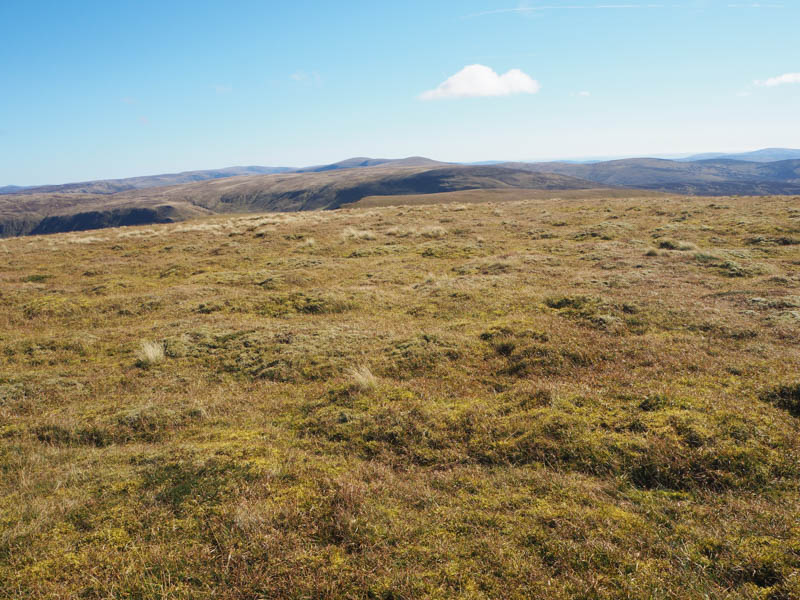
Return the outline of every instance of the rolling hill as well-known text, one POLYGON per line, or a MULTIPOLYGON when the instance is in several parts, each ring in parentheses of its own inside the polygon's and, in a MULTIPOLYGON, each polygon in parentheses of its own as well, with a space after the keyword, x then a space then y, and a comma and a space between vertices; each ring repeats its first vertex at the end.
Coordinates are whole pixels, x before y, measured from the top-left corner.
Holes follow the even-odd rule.
POLYGON ((361 157, 356 157, 329 164, 306 167, 292 170, 295 172, 301 173, 306 172, 320 172, 345 169, 374 167, 378 166, 387 167, 424 167, 451 166, 454 164, 434 160, 423 157, 416 156, 399 159, 389 159, 361 157))
POLYGON ((175 185, 194 182, 239 176, 278 173, 291 171, 291 168, 281 167, 246 166, 237 166, 212 170, 204 170, 117 179, 101 180, 53 185, 23 187, 17 186, 10 186, 0 187, 0 195, 11 194, 56 194, 69 193, 92 194, 112 194, 125 191, 175 185))
POLYGON ((380 166, 385 167, 423 167, 450 166, 454 163, 446 163, 422 157, 409 157, 401 159, 390 159, 359 157, 354 157, 334 163, 299 168, 289 167, 251 166, 238 166, 207 170, 200 170, 116 179, 98 180, 51 185, 31 186, 21 186, 11 185, 0 187, 0 195, 15 194, 60 194, 69 193, 92 194, 113 194, 125 191, 169 186, 232 177, 296 172, 297 173, 309 173, 380 166))
POLYGON ((739 153, 707 153, 699 154, 680 159, 682 161, 694 161, 714 159, 723 159, 747 161, 758 162, 773 162, 787 160, 800 159, 800 149, 772 148, 768 148, 755 151, 739 153))
POLYGON ((187 184, 125 191, 112 194, 62 193, 34 193, 0 196, 0 236, 51 233, 127 225, 176 221, 216 213, 273 211, 282 212, 338 208, 369 196, 389 196, 437 193, 476 189, 580 190, 598 188, 597 184, 560 174, 535 172, 496 166, 448 166, 439 168, 379 165, 370 168, 350 169, 331 169, 318 172, 273 174, 222 178, 187 184))
POLYGON ((630 187, 693 195, 753 195, 800 194, 800 160, 793 160, 765 163, 720 159, 686 162, 649 158, 636 158, 585 164, 556 162, 550 163, 502 163, 504 167, 576 177, 605 185, 630 187))
MULTIPOLYGON (((800 195, 800 159, 765 162, 719 158, 692 161, 639 158, 590 163, 551 162, 541 163, 510 162, 478 165, 444 163, 422 157, 391 159, 356 157, 334 163, 297 169, 252 166, 25 188, 9 186, 0 190, 0 237, 176 221, 219 213, 335 209, 371 197, 383 198, 380 203, 393 203, 392 197, 443 194, 473 190, 580 190, 622 188, 692 195, 800 195)), ((766 157, 789 150, 767 149, 747 156, 766 157)))

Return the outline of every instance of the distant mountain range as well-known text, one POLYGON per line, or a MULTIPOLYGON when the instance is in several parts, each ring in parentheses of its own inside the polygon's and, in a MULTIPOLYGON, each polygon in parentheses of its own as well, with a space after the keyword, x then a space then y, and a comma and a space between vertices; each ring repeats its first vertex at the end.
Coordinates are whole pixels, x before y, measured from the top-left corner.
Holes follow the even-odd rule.
POLYGON ((71 192, 33 192, 0 196, 0 236, 38 234, 184 220, 198 216, 235 212, 297 211, 339 208, 371 196, 395 196, 451 192, 476 189, 563 190, 595 189, 601 187, 594 183, 555 173, 541 173, 507 167, 446 165, 432 161, 426 166, 409 166, 404 162, 387 161, 372 167, 320 169, 316 171, 228 177, 178 185, 124 191, 112 194, 71 192))
POLYGON ((788 160, 800 159, 800 150, 795 149, 775 148, 768 148, 750 152, 738 153, 711 153, 699 154, 680 159, 682 161, 697 161, 715 159, 723 159, 756 162, 774 162, 788 160))
POLYGON ((62 184, 24 187, 12 185, 0 187, 0 195, 15 194, 68 193, 99 194, 115 194, 120 192, 204 181, 239 176, 271 174, 294 172, 307 173, 377 166, 404 166, 413 167, 426 166, 430 167, 451 164, 420 157, 412 157, 401 159, 389 159, 354 157, 336 163, 299 168, 287 167, 238 166, 219 169, 190 171, 177 173, 116 179, 90 181, 62 184))
POLYGON ((551 163, 503 163, 502 166, 536 172, 555 173, 579 178, 608 186, 620 186, 692 195, 747 195, 800 194, 800 160, 789 160, 767 163, 752 162, 727 159, 701 160, 692 162, 647 158, 637 158, 585 164, 555 162, 551 163))
MULTIPOLYGON (((15 194, 67 193, 102 194, 114 194, 126 191, 153 188, 239 176, 285 173, 308 173, 381 166, 386 167, 433 167, 459 164, 438 161, 418 156, 399 159, 355 157, 329 164, 301 167, 239 166, 209 170, 201 170, 157 175, 40 186, 21 186, 11 185, 0 187, 0 195, 15 194)), ((663 159, 635 158, 616 160, 594 160, 590 161, 566 160, 547 162, 527 162, 485 161, 471 163, 467 166, 505 165, 546 172, 555 172, 553 165, 618 165, 625 164, 635 170, 639 164, 651 166, 655 163, 641 162, 660 160, 677 163, 729 160, 763 163, 800 159, 800 150, 780 148, 769 148, 751 152, 735 154, 713 153, 699 154, 688 157, 669 160, 663 159)), ((617 183, 639 187, 638 182, 644 180, 650 190, 655 182, 648 179, 648 173, 641 177, 632 176, 625 179, 634 183, 617 183)), ((606 183, 607 176, 589 180, 606 183)), ((696 193, 707 193, 700 189, 696 193)), ((584 169, 587 173, 595 171, 584 169)))
POLYGON ((470 190, 574 190, 625 189, 696 195, 800 195, 800 158, 765 162, 766 157, 800 154, 800 150, 768 149, 744 154, 754 160, 737 160, 726 155, 707 158, 672 160, 649 158, 637 158, 588 163, 569 162, 454 164, 418 157, 391 159, 357 157, 330 164, 301 168, 251 166, 25 188, 10 186, 0 189, 0 236, 33 234, 181 220, 204 215, 231 212, 296 211, 339 208, 368 197, 437 194, 470 190))
POLYGON ((345 169, 371 167, 379 166, 388 167, 431 167, 451 165, 456 163, 446 163, 418 156, 399 159, 386 159, 376 158, 356 157, 330 164, 300 168, 291 171, 301 173, 308 172, 321 172, 345 169))
POLYGON ((0 188, 0 194, 80 193, 87 194, 113 194, 125 191, 167 186, 237 176, 280 173, 294 170, 286 167, 237 166, 219 169, 192 171, 177 173, 83 182, 53 185, 20 187, 11 185, 0 188))

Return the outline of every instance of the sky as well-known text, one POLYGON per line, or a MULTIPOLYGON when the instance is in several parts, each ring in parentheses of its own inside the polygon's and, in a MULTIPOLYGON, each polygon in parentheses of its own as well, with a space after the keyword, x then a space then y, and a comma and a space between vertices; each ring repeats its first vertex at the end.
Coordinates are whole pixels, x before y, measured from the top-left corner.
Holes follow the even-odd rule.
POLYGON ((353 156, 396 157, 420 155, 446 161, 533 160, 751 150, 766 147, 800 147, 800 0, 677 0, 501 0, 309 1, 71 1, 3 0, 0 11, 0 185, 37 185, 244 165, 299 166, 332 162, 353 156))

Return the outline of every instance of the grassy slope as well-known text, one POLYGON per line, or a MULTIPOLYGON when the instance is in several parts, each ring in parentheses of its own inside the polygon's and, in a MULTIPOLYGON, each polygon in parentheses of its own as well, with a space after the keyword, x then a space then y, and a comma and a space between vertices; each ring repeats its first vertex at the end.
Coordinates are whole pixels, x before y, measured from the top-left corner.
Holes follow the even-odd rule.
POLYGON ((0 188, 0 193, 16 193, 20 195, 43 194, 112 194, 124 191, 183 184, 227 177, 286 172, 292 169, 277 167, 241 166, 210 170, 203 170, 116 179, 100 180, 53 185, 35 186, 14 189, 14 185, 7 188, 0 188))
POLYGON ((796 385, 800 361, 795 345, 800 333, 800 210, 787 198, 690 200, 641 198, 395 207, 315 213, 215 217, 203 222, 0 240, 0 591, 18 598, 800 598, 800 426, 796 385), (136 355, 143 340, 163 344, 166 357, 154 363, 136 355))
POLYGON ((347 207, 362 208, 369 208, 395 206, 428 205, 445 203, 470 204, 477 203, 534 200, 549 200, 553 202, 558 202, 564 200, 578 200, 624 198, 630 198, 633 194, 638 198, 649 198, 653 199, 669 197, 661 192, 641 190, 633 191, 629 189, 599 188, 598 189, 560 190, 493 189, 478 189, 427 194, 411 194, 399 196, 368 196, 347 207))
POLYGON ((581 190, 596 188, 596 184, 557 174, 547 174, 487 166, 404 166, 403 160, 400 166, 383 166, 315 172, 233 177, 179 185, 136 190, 107 195, 87 194, 32 194, 0 196, 0 236, 93 229, 115 225, 142 224, 142 220, 129 221, 127 217, 132 208, 150 210, 153 222, 163 222, 166 215, 173 221, 211 213, 313 210, 335 208, 371 195, 419 194, 478 188, 508 188, 581 190))

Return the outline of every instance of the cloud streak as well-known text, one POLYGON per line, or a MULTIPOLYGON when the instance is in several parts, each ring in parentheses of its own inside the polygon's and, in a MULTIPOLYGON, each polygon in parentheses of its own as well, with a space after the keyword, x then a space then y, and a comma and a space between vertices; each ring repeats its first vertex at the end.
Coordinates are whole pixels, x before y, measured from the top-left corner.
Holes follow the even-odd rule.
POLYGON ((762 87, 773 87, 783 85, 800 83, 800 73, 787 73, 782 75, 761 81, 755 81, 755 84, 762 87))
MULTIPOLYGON (((559 10, 614 10, 637 9, 677 9, 684 8, 689 9, 693 7, 677 4, 639 3, 619 3, 621 4, 563 5, 521 6, 514 8, 506 8, 490 10, 465 15, 461 18, 472 18, 493 15, 514 13, 521 14, 531 14, 539 12, 559 10)), ((784 4, 746 3, 739 4, 728 4, 726 8, 784 8, 784 4)))
POLYGON ((496 9, 466 15, 462 18, 471 18, 498 14, 517 13, 531 13, 556 10, 600 10, 604 9, 617 10, 623 9, 666 8, 668 5, 658 4, 598 4, 594 5, 552 5, 530 6, 522 6, 514 8, 496 9))
POLYGON ((321 85, 322 81, 320 74, 316 71, 307 72, 303 71, 296 71, 290 75, 290 79, 298 83, 306 85, 317 86, 321 85))
POLYGON ((541 88, 540 83, 519 69, 512 69, 501 75, 489 67, 479 64, 467 65, 457 73, 447 79, 434 89, 423 92, 418 98, 422 100, 435 100, 451 98, 486 97, 492 97, 507 96, 517 94, 536 94, 541 88))

